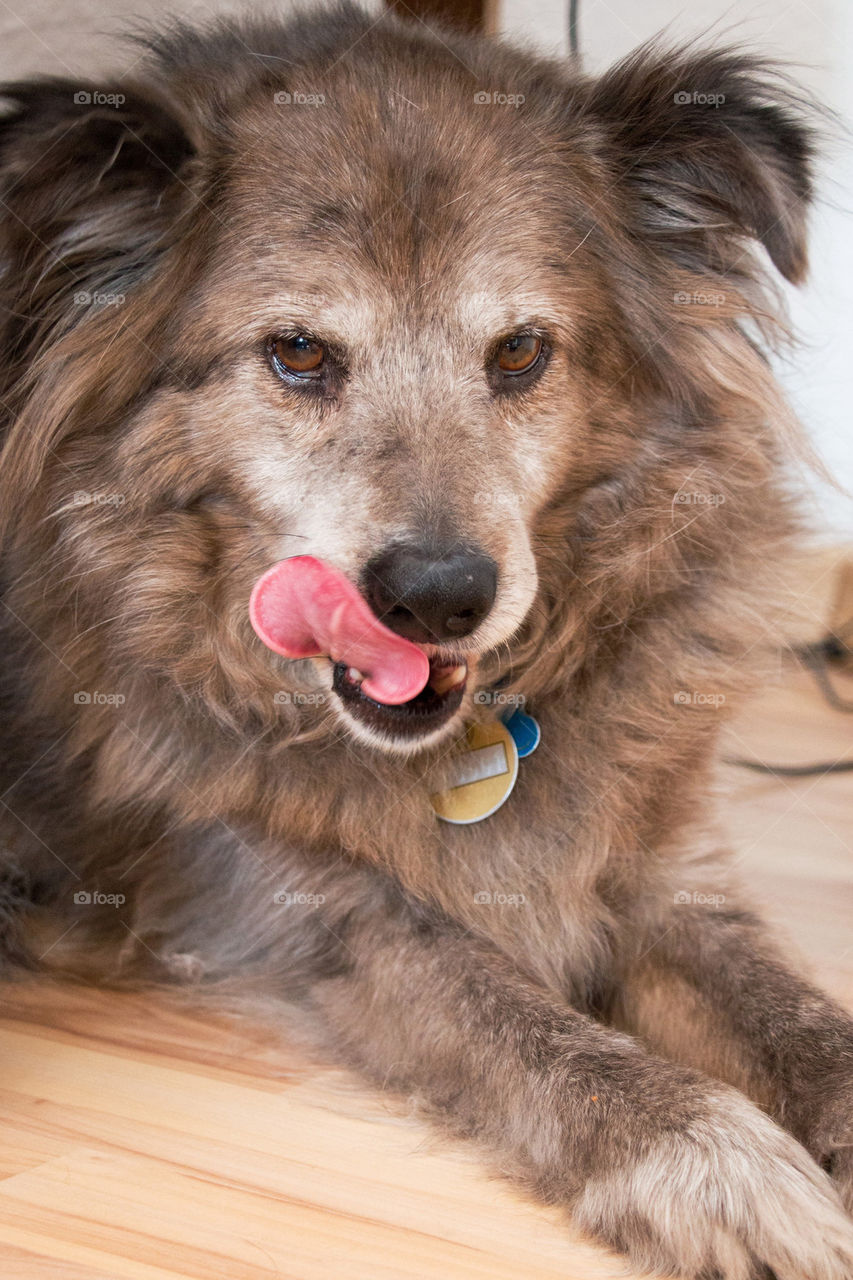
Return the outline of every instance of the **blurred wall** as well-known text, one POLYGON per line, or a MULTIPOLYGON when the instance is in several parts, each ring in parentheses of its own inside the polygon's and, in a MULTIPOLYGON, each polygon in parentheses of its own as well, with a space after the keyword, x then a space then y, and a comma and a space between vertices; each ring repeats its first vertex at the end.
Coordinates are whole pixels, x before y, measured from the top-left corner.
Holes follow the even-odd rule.
MULTIPOLYGON (((703 36, 709 40, 746 42, 753 50, 787 62, 800 81, 839 116, 839 127, 831 132, 820 166, 819 197, 812 219, 812 273, 805 290, 785 290, 800 346, 776 366, 822 458, 840 481, 853 491, 853 133, 853 15, 853 0, 697 0, 687 4, 671 0, 580 0, 580 47, 586 69, 595 72, 656 33, 675 40, 703 36)), ((498 24, 502 31, 550 53, 566 53, 568 0, 499 0, 498 24)), ((853 541, 853 498, 810 478, 816 530, 825 539, 853 541)))

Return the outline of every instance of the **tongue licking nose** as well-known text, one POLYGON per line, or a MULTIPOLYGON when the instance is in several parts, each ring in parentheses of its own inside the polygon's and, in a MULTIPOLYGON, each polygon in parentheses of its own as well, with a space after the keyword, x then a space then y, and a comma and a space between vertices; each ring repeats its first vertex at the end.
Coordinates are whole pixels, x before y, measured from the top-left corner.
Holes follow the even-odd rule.
POLYGON ((386 628, 376 617, 357 590, 340 571, 311 556, 296 556, 277 563, 256 582, 250 600, 250 619, 255 632, 268 648, 288 658, 327 656, 365 675, 360 686, 367 696, 387 705, 404 704, 423 690, 430 676, 429 659, 420 648, 386 628))

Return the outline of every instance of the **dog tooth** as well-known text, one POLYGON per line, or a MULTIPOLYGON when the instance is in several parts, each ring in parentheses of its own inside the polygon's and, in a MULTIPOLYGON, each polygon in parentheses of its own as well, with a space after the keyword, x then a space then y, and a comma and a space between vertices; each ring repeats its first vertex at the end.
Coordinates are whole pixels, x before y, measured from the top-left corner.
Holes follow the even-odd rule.
POLYGON ((448 669, 442 669, 431 675, 429 683, 434 692, 443 695, 463 682, 467 675, 467 664, 463 663, 448 669))
POLYGON ((361 684, 365 677, 360 671, 353 667, 348 667, 346 673, 348 679, 355 684, 361 684))

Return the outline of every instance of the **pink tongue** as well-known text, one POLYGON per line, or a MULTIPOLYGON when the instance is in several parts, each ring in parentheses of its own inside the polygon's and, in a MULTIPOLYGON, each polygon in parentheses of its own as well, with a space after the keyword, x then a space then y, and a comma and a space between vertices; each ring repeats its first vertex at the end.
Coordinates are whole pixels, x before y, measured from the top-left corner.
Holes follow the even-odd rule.
POLYGON ((392 632, 377 619, 361 595, 340 571, 311 556, 296 556, 277 563, 255 583, 248 608, 253 629, 267 647, 285 657, 300 658, 324 655, 358 670, 365 676, 361 688, 373 700, 392 705, 408 702, 424 688, 430 675, 427 654, 410 642, 392 632))

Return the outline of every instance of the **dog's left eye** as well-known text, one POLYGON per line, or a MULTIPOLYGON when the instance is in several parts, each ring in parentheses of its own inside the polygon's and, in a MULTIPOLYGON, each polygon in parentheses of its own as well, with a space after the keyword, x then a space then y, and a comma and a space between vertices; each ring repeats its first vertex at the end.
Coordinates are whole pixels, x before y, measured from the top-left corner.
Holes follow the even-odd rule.
POLYGON ((499 348, 497 355, 497 365, 502 373, 511 376, 527 372, 533 368, 539 360, 543 349, 542 339, 532 333, 519 333, 504 339, 499 348))
POLYGON ((292 375, 301 378, 315 378, 320 376, 326 355, 323 346, 308 335, 300 333, 295 335, 279 337, 271 341, 270 348, 272 361, 278 372, 292 375))

